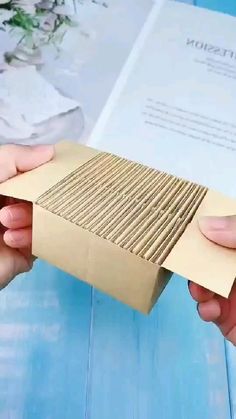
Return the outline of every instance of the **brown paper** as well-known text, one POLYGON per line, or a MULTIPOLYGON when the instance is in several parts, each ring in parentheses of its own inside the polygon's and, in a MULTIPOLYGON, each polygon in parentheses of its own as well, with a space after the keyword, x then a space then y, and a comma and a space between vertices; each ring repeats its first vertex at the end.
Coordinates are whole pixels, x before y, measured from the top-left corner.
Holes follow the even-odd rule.
POLYGON ((200 186, 124 159, 83 146, 70 143, 62 143, 57 146, 56 157, 53 161, 32 171, 13 178, 0 185, 0 194, 27 200, 33 202, 33 254, 51 263, 74 276, 91 284, 121 301, 145 313, 149 312, 171 276, 171 272, 175 272, 223 296, 228 296, 235 278, 236 268, 236 251, 220 247, 208 241, 199 231, 197 221, 199 215, 229 215, 236 214, 236 202, 200 186))
POLYGON ((201 285, 215 292, 224 297, 228 297, 236 276, 236 251, 219 246, 206 239, 201 233, 198 226, 198 218, 202 216, 207 216, 211 215, 218 216, 231 215, 236 214, 236 200, 232 200, 214 191, 208 191, 203 201, 190 224, 189 224, 171 252, 164 261, 163 266, 168 269, 201 285))
POLYGON ((35 205, 34 212, 34 233, 33 253, 39 257, 55 265, 65 271, 107 293, 119 300, 145 313, 149 312, 154 302, 160 294, 170 277, 170 273, 161 268, 157 265, 152 264, 127 252, 123 249, 106 240, 100 238, 79 227, 75 228, 73 224, 35 205))
POLYGON ((94 156, 99 153, 99 152, 91 148, 85 147, 79 147, 75 144, 71 142, 61 142, 56 149, 56 156, 54 160, 29 172, 24 173, 6 181, 6 182, 0 185, 0 194, 29 201, 34 203, 38 198, 38 197, 57 183, 67 175, 94 156))

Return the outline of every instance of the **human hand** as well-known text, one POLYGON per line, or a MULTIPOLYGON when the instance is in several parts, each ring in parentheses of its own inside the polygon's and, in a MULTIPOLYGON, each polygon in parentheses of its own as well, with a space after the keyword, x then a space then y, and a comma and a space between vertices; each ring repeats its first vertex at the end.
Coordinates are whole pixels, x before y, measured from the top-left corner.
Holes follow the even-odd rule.
MULTIPOLYGON (((219 296, 194 283, 190 283, 189 286, 190 292, 192 296, 198 303, 198 311, 200 316, 204 321, 213 322, 217 325, 224 337, 236 346, 236 282, 234 285, 228 299, 219 296)), ((201 232, 210 240, 225 247, 236 249, 236 216, 232 216, 230 217, 225 217, 217 218, 207 217, 201 220, 199 224, 201 232)))
MULTIPOLYGON (((0 289, 4 288, 15 276, 21 273, 29 271, 32 267, 33 263, 33 257, 31 252, 32 232, 32 205, 24 201, 4 197, 0 195, 0 289)), ((20 173, 31 170, 45 163, 53 158, 55 149, 51 146, 40 146, 34 147, 10 145, 5 146, 0 146, 0 183, 20 173)))

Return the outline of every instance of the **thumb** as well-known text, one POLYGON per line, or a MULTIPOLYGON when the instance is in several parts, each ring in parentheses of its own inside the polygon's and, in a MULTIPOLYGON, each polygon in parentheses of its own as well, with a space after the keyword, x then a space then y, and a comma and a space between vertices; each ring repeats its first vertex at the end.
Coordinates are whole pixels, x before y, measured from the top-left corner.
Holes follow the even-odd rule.
POLYGON ((229 248, 236 249, 236 216, 230 216, 226 217, 204 217, 199 220, 199 225, 200 229, 204 236, 215 243, 229 248))
POLYGON ((8 179, 14 176, 19 172, 23 172, 31 170, 49 161, 53 158, 54 154, 54 146, 27 146, 7 145, 0 147, 0 182, 3 182, 8 179))
POLYGON ((0 265, 0 290, 9 284, 12 279, 17 275, 21 273, 28 272, 32 268, 33 264, 33 259, 31 256, 25 255, 19 251, 11 248, 6 245, 2 237, 0 237, 0 258, 2 263, 0 265))

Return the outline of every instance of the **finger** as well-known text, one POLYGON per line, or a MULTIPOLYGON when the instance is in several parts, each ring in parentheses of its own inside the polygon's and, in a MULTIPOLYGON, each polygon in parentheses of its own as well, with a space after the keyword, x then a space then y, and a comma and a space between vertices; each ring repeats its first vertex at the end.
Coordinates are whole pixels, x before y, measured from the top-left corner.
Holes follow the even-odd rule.
POLYGON ((189 290, 191 295, 193 299, 199 303, 208 301, 209 300, 213 298, 214 294, 214 293, 197 284, 190 282, 189 285, 189 290))
POLYGON ((215 298, 214 298, 210 300, 209 301, 200 303, 198 306, 198 310, 199 314, 202 319, 203 320, 207 322, 215 322, 220 318, 221 314, 221 307, 219 301, 215 298))
POLYGON ((27 260, 25 257, 15 250, 13 251, 16 253, 7 259, 6 258, 4 264, 0 265, 0 289, 2 289, 8 285, 18 274, 29 272, 32 268, 33 264, 33 260, 27 260))
POLYGON ((37 260, 37 258, 36 257, 32 255, 32 247, 31 245, 25 248, 18 249, 18 250, 27 260, 31 260, 33 262, 37 260))
POLYGON ((226 336, 225 336, 227 340, 231 342, 235 347, 236 345, 236 326, 234 326, 227 334, 226 336))
POLYGON ((227 217, 204 217, 199 220, 199 226, 202 233, 210 240, 218 244, 229 248, 236 249, 236 216, 231 216, 227 217))
POLYGON ((33 259, 30 257, 29 259, 15 249, 12 249, 6 246, 2 239, 0 237, 0 259, 5 261, 0 264, 0 287, 1 289, 8 285, 11 280, 17 275, 24 272, 28 272, 32 268, 33 264, 33 259))
POLYGON ((28 203, 20 203, 16 204, 4 207, 0 210, 0 223, 5 227, 9 229, 20 229, 31 226, 32 224, 32 205, 28 203))
POLYGON ((53 146, 37 146, 31 147, 27 146, 8 145, 0 147, 0 183, 14 176, 19 172, 23 172, 31 170, 49 161, 53 158, 54 154, 54 150, 53 146))
POLYGON ((217 321, 215 322, 220 329, 223 335, 228 338, 228 334, 231 332, 234 327, 236 323, 236 306, 235 301, 236 303, 236 287, 234 286, 230 294, 229 298, 225 298, 218 296, 217 297, 218 301, 220 302, 221 308, 221 314, 217 321))
MULTIPOLYGON (((209 301, 198 305, 198 311, 202 319, 206 321, 211 321, 215 323, 220 329, 223 335, 226 335, 228 331, 231 324, 229 320, 230 308, 230 300, 217 295, 209 301)), ((235 316, 234 318, 231 320, 234 320, 235 316)))
POLYGON ((21 249, 26 248, 31 246, 32 242, 32 228, 24 228, 26 229, 11 230, 7 230, 4 234, 4 241, 6 245, 12 248, 17 249, 21 249))
POLYGON ((23 201, 15 198, 14 198, 0 195, 0 209, 1 209, 6 206, 10 206, 17 203, 21 202, 23 201))

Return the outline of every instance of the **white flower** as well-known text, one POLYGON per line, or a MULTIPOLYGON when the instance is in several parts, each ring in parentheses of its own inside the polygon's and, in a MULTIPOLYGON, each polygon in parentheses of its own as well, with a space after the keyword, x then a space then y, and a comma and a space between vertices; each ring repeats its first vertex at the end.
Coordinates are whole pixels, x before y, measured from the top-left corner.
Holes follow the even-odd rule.
POLYGON ((9 20, 15 15, 15 11, 12 10, 0 9, 0 22, 8 21, 9 20))
POLYGON ((6 21, 10 20, 15 14, 15 12, 11 10, 0 9, 0 29, 6 30, 4 29, 6 29, 6 25, 2 24, 6 21))
POLYGON ((53 9, 53 12, 56 14, 70 17, 75 15, 76 14, 76 10, 74 5, 73 2, 67 2, 67 4, 55 6, 53 9))
POLYGON ((10 53, 6 53, 5 56, 7 60, 7 61, 11 66, 18 67, 26 66, 31 65, 38 65, 42 64, 42 60, 41 51, 38 49, 27 49, 26 47, 22 47, 19 45, 10 53))
POLYGON ((46 32, 49 32, 53 31, 57 17, 54 13, 48 13, 46 16, 41 19, 40 25, 40 29, 41 29, 46 32))
POLYGON ((21 8, 23 10, 28 14, 34 14, 36 10, 36 4, 39 2, 36 0, 14 0, 13 3, 14 6, 17 7, 21 8))
POLYGON ((53 8, 54 2, 53 0, 42 0, 39 2, 37 2, 37 6, 41 9, 46 10, 51 10, 53 8))

